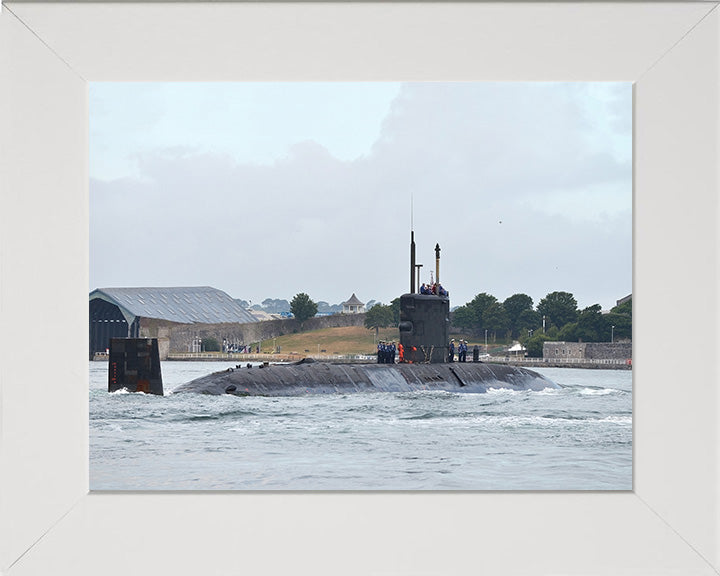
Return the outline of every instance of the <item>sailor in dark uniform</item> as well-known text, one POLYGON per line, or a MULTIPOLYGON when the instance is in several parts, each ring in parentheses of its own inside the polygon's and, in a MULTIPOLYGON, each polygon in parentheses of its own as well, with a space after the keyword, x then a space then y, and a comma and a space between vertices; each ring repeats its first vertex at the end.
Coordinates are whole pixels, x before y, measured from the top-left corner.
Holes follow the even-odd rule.
POLYGON ((467 343, 463 340, 460 341, 459 350, 459 361, 462 362, 466 362, 467 347, 467 343))

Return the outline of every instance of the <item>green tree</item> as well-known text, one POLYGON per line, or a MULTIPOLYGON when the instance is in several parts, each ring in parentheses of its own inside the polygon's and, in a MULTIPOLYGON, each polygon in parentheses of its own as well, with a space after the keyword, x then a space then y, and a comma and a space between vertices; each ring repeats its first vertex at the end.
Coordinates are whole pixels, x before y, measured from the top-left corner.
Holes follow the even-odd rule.
POLYGON ((489 294, 485 293, 480 293, 474 297, 472 301, 467 304, 476 311, 482 324, 482 317, 487 308, 494 304, 497 304, 498 302, 497 298, 489 294))
POLYGON ((605 325, 602 340, 606 341, 623 339, 632 340, 632 317, 624 314, 616 314, 611 312, 604 316, 605 325))
POLYGON ((605 322, 601 313, 601 307, 598 303, 586 308, 579 313, 577 323, 577 329, 576 338, 572 341, 597 342, 602 340, 601 336, 604 332, 605 322))
POLYGON ((297 293, 290 303, 290 310, 298 322, 301 324, 306 320, 316 315, 317 311, 317 304, 311 300, 307 294, 303 293, 297 293))
POLYGON ((537 307, 538 313, 545 316, 549 322, 559 328, 563 327, 566 324, 576 321, 578 315, 577 302, 572 294, 567 292, 552 292, 540 301, 537 307))
POLYGON ((534 334, 531 338, 527 339, 524 345, 526 347, 527 355, 531 357, 543 357, 543 343, 552 339, 546 334, 534 334))
POLYGON ((623 339, 632 339, 632 298, 626 302, 620 305, 613 307, 610 312, 604 317, 606 322, 604 340, 609 342, 614 336, 614 340, 623 339))
POLYGON ((533 312, 533 301, 531 297, 525 294, 518 293, 511 296, 504 301, 502 305, 506 312, 509 325, 513 337, 518 337, 521 328, 525 327, 520 320, 523 314, 529 312, 533 312))
POLYGON ((622 304, 617 305, 610 310, 611 313, 626 315, 632 317, 632 298, 631 298, 622 304))
POLYGON ((392 307, 380 304, 377 304, 368 310, 365 315, 364 324, 367 329, 375 329, 376 337, 378 334, 378 329, 381 327, 387 327, 394 324, 394 320, 392 307))
POLYGON ((463 306, 459 307, 453 312, 452 321, 453 325, 469 332, 475 335, 482 335, 486 329, 494 335, 501 334, 508 330, 510 325, 507 312, 494 296, 486 293, 481 293, 472 298, 474 299, 463 306))
POLYGON ((452 324, 457 327, 472 333, 477 333, 479 323, 479 319, 475 309, 467 304, 455 309, 452 314, 452 324))
POLYGON ((492 332, 494 336, 501 334, 509 330, 509 322, 507 314, 504 308, 500 303, 496 301, 488 306, 484 311, 482 317, 482 330, 486 329, 492 332))
POLYGON ((564 325, 558 332, 557 336, 557 340, 561 341, 570 342, 576 342, 579 340, 578 333, 578 322, 571 322, 564 325))
POLYGON ((492 331, 493 327, 488 324, 492 323, 495 326, 498 312, 492 308, 499 303, 496 297, 486 293, 480 293, 474 297, 472 301, 466 305, 471 309, 475 319, 475 326, 473 331, 476 335, 483 333, 485 329, 492 331), (488 309, 492 311, 488 315, 488 309))
POLYGON ((400 299, 399 297, 392 300, 390 304, 390 307, 392 311, 393 317, 393 324, 398 325, 400 321, 400 299))
POLYGON ((529 330, 536 330, 542 327, 542 322, 541 315, 535 310, 530 309, 528 310, 523 310, 517 319, 518 333, 517 337, 521 336, 529 330))

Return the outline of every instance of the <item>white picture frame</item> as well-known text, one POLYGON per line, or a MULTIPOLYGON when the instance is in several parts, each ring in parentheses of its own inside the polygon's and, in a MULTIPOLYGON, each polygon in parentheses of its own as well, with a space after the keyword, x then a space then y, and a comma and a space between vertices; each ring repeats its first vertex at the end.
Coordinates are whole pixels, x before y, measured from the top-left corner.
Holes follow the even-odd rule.
POLYGON ((500 574, 715 575, 720 571, 720 438, 717 421, 720 403, 717 381, 718 150, 720 123, 720 13, 717 2, 604 3, 231 3, 40 3, 6 2, 0 15, 0 232, 0 573, 15 576, 47 574, 344 574, 396 576, 474 573, 500 574), (87 281, 88 277, 87 82, 110 80, 605 80, 634 82, 634 472, 632 492, 298 493, 88 493, 87 281))

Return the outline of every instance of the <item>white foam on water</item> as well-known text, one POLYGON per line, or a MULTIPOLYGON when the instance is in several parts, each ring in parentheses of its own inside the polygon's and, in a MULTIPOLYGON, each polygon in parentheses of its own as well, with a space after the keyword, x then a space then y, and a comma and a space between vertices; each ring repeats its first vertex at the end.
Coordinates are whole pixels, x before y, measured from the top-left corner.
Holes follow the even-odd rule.
POLYGON ((524 390, 515 390, 507 388, 498 388, 488 387, 486 393, 494 395, 503 395, 516 396, 523 395, 528 391, 524 390))
POLYGON ((632 425, 632 416, 608 416, 597 420, 597 422, 607 423, 611 423, 619 425, 632 425))
POLYGON ((596 395, 600 396, 614 393, 618 390, 613 389, 603 388, 604 389, 583 388, 578 392, 582 395, 596 395))
POLYGON ((537 395, 541 395, 554 396, 558 395, 562 393, 562 389, 561 389, 549 387, 541 390, 537 391, 536 392, 537 395))

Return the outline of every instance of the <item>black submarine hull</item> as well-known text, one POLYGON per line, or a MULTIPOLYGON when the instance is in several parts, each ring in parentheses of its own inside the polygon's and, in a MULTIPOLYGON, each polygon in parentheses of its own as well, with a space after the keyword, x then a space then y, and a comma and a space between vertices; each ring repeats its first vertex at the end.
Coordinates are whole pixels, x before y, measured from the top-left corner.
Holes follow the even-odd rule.
POLYGON ((353 393, 364 392, 409 392, 427 390, 474 393, 483 393, 490 389, 541 390, 548 388, 560 388, 557 384, 537 373, 524 368, 490 363, 400 364, 344 364, 312 362, 287 365, 267 365, 263 367, 237 368, 211 374, 180 385, 173 393, 194 393, 214 395, 231 394, 239 396, 297 396, 311 394, 353 393))

